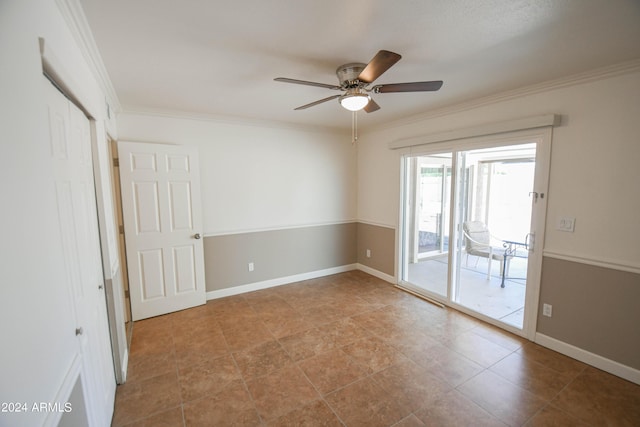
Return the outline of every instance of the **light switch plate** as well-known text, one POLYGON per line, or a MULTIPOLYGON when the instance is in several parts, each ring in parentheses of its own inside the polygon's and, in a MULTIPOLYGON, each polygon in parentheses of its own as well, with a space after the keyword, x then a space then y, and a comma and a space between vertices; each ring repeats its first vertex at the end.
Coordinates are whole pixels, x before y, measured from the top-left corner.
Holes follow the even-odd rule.
POLYGON ((569 217, 559 217, 557 221, 556 228, 556 230, 567 232, 574 232, 575 228, 575 218, 569 217))

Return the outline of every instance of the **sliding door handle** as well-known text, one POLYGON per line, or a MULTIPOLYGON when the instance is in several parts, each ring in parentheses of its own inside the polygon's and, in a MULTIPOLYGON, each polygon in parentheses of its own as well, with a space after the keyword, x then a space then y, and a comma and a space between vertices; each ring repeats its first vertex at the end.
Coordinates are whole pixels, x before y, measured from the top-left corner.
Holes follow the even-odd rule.
POLYGON ((525 244, 529 252, 533 252, 534 251, 535 241, 535 233, 528 233, 526 236, 525 240, 525 244))

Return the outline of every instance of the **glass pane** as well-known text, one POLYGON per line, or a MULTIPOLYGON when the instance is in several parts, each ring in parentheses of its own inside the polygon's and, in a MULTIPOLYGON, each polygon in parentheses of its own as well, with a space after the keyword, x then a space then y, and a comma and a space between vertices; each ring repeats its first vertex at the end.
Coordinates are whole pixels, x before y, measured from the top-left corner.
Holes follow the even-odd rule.
POLYGON ((527 270, 528 264, 527 236, 530 230, 532 208, 530 193, 533 189, 535 162, 535 143, 468 151, 459 153, 459 164, 461 168, 459 179, 460 198, 458 208, 458 220, 461 224, 457 257, 454 300, 462 305, 480 313, 520 328, 523 323, 527 270))
POLYGON ((405 230, 407 242, 406 270, 404 280, 422 289, 435 294, 446 297, 448 280, 448 260, 450 217, 450 207, 452 176, 451 163, 452 153, 443 153, 434 155, 417 157, 409 159, 407 166, 408 180, 405 211, 405 230))

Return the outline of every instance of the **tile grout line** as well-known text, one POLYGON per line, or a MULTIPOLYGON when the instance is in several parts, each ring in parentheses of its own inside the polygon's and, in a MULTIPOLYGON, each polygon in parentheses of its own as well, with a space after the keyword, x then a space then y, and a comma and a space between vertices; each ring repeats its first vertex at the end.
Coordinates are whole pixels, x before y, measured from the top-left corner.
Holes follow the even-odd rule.
MULTIPOLYGON (((571 365, 562 370, 558 370, 549 366, 547 362, 559 368, 563 368, 562 364, 558 365, 555 359, 552 359, 544 357, 538 357, 538 353, 534 351, 530 354, 531 358, 525 354, 522 349, 529 343, 521 343, 519 347, 515 349, 509 344, 509 348, 499 343, 510 344, 507 340, 500 341, 502 338, 496 335, 495 340, 491 339, 495 335, 489 335, 485 336, 479 333, 480 324, 468 329, 461 329, 458 331, 458 326, 462 327, 466 326, 466 322, 457 322, 457 319, 451 319, 453 318, 447 320, 447 324, 451 326, 456 326, 455 328, 449 328, 451 335, 446 335, 443 330, 443 333, 436 336, 425 335, 429 338, 434 340, 434 342, 445 347, 447 351, 451 351, 453 357, 459 357, 463 360, 467 360, 479 366, 479 364, 450 346, 451 340, 460 335, 467 333, 473 333, 497 346, 501 347, 509 351, 507 354, 495 361, 491 360, 494 354, 490 352, 486 354, 492 357, 486 357, 484 353, 480 355, 481 359, 480 360, 492 362, 488 366, 480 365, 480 370, 454 387, 448 380, 443 380, 449 385, 450 390, 454 390, 458 393, 462 393, 460 390, 465 384, 482 374, 489 374, 496 375, 502 379, 506 383, 518 388, 541 400, 540 401, 545 403, 523 423, 529 422, 539 416, 548 408, 552 408, 556 411, 558 411, 558 416, 563 418, 563 414, 576 420, 583 421, 565 410, 558 407, 552 403, 563 393, 584 375, 588 368, 588 366, 584 366, 576 373, 571 375, 566 383, 557 391, 547 398, 540 396, 532 391, 533 389, 527 388, 516 383, 506 377, 504 377, 496 367, 497 365, 515 354, 517 354, 529 363, 533 363, 545 368, 562 374, 567 373, 576 372, 571 365), (439 337, 444 337, 449 336, 447 344, 443 343, 439 337), (451 323, 452 320, 456 320, 456 322, 451 323), (454 333, 451 329, 455 329, 454 333), (545 359, 547 363, 543 363, 545 359), (496 369, 495 371, 491 369, 496 369)), ((284 347, 282 340, 287 337, 301 333, 312 329, 316 329, 327 324, 347 320, 354 322, 353 318, 363 314, 370 313, 384 309, 384 307, 392 307, 408 311, 413 310, 414 305, 407 305, 399 301, 397 303, 394 298, 390 298, 394 301, 385 305, 381 308, 373 309, 368 309, 361 312, 344 315, 344 311, 340 311, 340 316, 335 319, 324 322, 320 320, 318 321, 323 323, 308 322, 310 326, 303 330, 292 333, 284 337, 277 338, 265 324, 266 329, 274 341, 278 342, 279 347, 281 348, 290 360, 291 365, 287 366, 295 365, 299 372, 301 372, 306 381, 312 386, 318 396, 320 396, 319 401, 326 405, 343 426, 347 425, 340 417, 325 397, 349 387, 358 382, 366 380, 369 380, 386 391, 386 388, 384 387, 373 378, 378 373, 390 368, 388 367, 369 372, 370 369, 354 360, 351 355, 347 354, 347 357, 357 365, 367 370, 362 374, 365 375, 348 384, 335 389, 325 395, 321 393, 316 385, 311 381, 301 364, 306 360, 327 353, 327 351, 323 351, 318 354, 313 353, 313 355, 297 361, 292 358, 292 353, 284 347)), ((404 352, 397 346, 403 344, 397 340, 387 341, 393 338, 384 330, 377 327, 378 323, 373 322, 367 325, 368 327, 363 326, 359 323, 356 324, 370 337, 374 337, 392 348, 405 358, 415 363, 423 369, 429 369, 417 362, 408 354, 416 353, 413 355, 417 355, 416 351, 422 347, 416 347, 415 351, 412 349, 411 344, 407 342, 408 346, 404 352), (374 332, 371 328, 376 329, 379 333, 374 332)), ((259 422, 264 426, 267 422, 258 411, 256 403, 248 388, 247 381, 240 370, 236 356, 230 349, 228 339, 218 320, 212 317, 214 321, 213 325, 217 325, 221 334, 226 351, 226 354, 231 357, 235 369, 238 373, 243 385, 243 389, 248 393, 253 409, 257 413, 259 422)), ((176 319, 170 319, 171 330, 172 362, 175 365, 173 371, 177 377, 178 391, 178 396, 180 400, 180 404, 182 419, 182 425, 186 426, 185 402, 183 401, 182 390, 182 383, 180 380, 180 370, 177 358, 177 351, 176 332, 173 328, 176 323, 177 316, 176 319)), ((376 292, 371 293, 371 297, 363 300, 367 302, 367 303, 374 304, 373 300, 377 298, 384 301, 386 296, 386 292, 382 292, 382 288, 378 286, 379 287, 366 288, 376 292)), ((497 420, 503 421, 503 419, 498 417, 492 412, 487 409, 490 405, 486 408, 470 396, 462 394, 464 396, 475 405, 478 405, 484 412, 489 414, 497 420)), ((275 295, 289 306, 300 316, 305 317, 301 310, 301 305, 297 306, 291 305, 290 300, 280 295, 275 295)), ((170 410, 175 412, 175 408, 165 408, 161 411, 146 415, 145 418, 142 418, 134 420, 126 420, 128 426, 132 423, 146 420, 162 412, 170 410)), ((390 425, 395 425, 412 416, 418 418, 418 420, 423 421, 414 414, 427 406, 426 403, 418 409, 409 413, 400 420, 394 422, 390 425)), ((246 298, 241 299, 251 308, 251 312, 255 314, 260 322, 263 322, 262 317, 256 310, 257 304, 249 304, 246 298)), ((310 405, 310 403, 305 404, 301 404, 285 414, 278 416, 270 421, 272 422, 295 411, 310 405)), ((409 331, 415 327, 418 320, 417 320, 405 328, 409 331)), ((469 341, 463 341, 464 346, 460 348, 466 351, 468 344, 473 342, 473 340, 469 341)), ((353 344, 350 343, 336 348, 341 351, 346 346, 353 344)), ((529 373, 524 379, 534 379, 537 377, 532 377, 529 373)), ((291 294, 293 296, 302 296, 304 292, 300 294, 296 292, 291 294)), ((251 339, 251 343, 248 348, 253 348, 259 344, 254 345, 251 339)), ((427 318, 424 325, 428 326, 431 320, 427 318)), ((380 327, 387 325, 384 318, 385 322, 379 323, 380 327)), ((353 342, 364 339, 363 335, 353 342)), ((192 320, 198 322, 198 318, 196 315, 192 320)), ((434 328, 438 328, 444 325, 434 325, 434 328)), ((517 372, 524 373, 526 370, 521 369, 517 372)), ((497 356, 503 353, 499 351, 496 351, 497 356)), ((458 375, 459 378, 466 377, 466 375, 458 375)), ((233 310, 228 315, 233 317, 233 310)), ((211 393, 201 396, 201 398, 212 394, 211 393)), ((437 370, 438 366, 435 365, 432 367, 437 370)), ((384 401, 384 396, 382 396, 380 402, 384 401)), ((508 374, 508 371, 503 371, 503 374, 508 374)), ((389 332, 393 333, 394 329, 390 329, 389 332)), ((390 366, 395 365, 400 362, 396 362, 390 366)), ((487 351, 492 350, 488 346, 487 351)), ((379 364, 375 364, 371 366, 379 366, 379 364)), ((436 375, 440 380, 444 379, 436 375)), ((433 360, 439 360, 442 358, 437 358, 433 360)), ((283 366, 277 370, 284 369, 283 366)), ((529 382, 525 382, 522 384, 529 384, 529 382)), ((154 378, 157 376, 152 376, 149 378, 154 378)), ((187 316, 185 319, 191 318, 187 316)), ((536 385, 534 389, 538 389, 536 385)), ((327 290, 331 291, 333 288, 327 290)), ((150 331, 154 332, 151 328, 150 331)), ((310 402, 313 403, 314 399, 310 402)), ((300 300, 301 303, 304 300, 300 300)), ((315 402, 319 402, 316 399, 315 402)), ((442 366, 439 367, 441 370, 442 366)), ((343 297, 345 296, 341 293, 343 297)), ((146 345, 144 347, 146 350, 146 345)), ((558 360, 557 362, 562 362, 558 360)))
POLYGON ((548 401, 546 405, 537 412, 541 412, 544 409, 551 406, 556 409, 560 411, 570 417, 586 423, 590 425, 594 425, 589 422, 583 421, 582 419, 575 416, 571 414, 564 409, 553 405, 553 401, 564 391, 573 383, 587 370, 587 366, 584 366, 580 372, 578 373, 569 381, 548 401))
MULTIPOLYGON (((294 365, 299 369, 306 379, 316 391, 320 397, 320 398, 342 424, 342 425, 346 427, 347 425, 337 413, 333 407, 326 401, 325 397, 364 379, 370 377, 369 373, 365 377, 359 378, 346 385, 333 390, 325 395, 321 392, 314 383, 308 376, 299 364, 304 361, 320 355, 328 353, 334 350, 331 350, 311 356, 297 361, 293 359, 291 354, 278 340, 281 346, 291 359, 294 365)), ((363 367, 351 358, 351 356, 345 353, 346 356, 358 366, 363 367)), ((326 323, 328 324, 341 321, 342 319, 326 323)), ((336 348, 335 350, 341 350, 344 346, 336 348)), ((345 317, 345 319, 350 319, 350 317, 345 317)), ((313 327, 312 329, 317 329, 317 327, 313 327)), ((290 413, 297 409, 293 409, 290 413)), ((298 333, 305 332, 303 331, 298 333)))
MULTIPOLYGON (((481 403, 473 399, 472 397, 465 394, 461 391, 457 389, 474 378, 487 371, 498 376, 508 383, 544 401, 545 403, 538 410, 522 423, 522 425, 526 425, 526 423, 533 419, 545 409, 550 406, 553 400, 570 384, 576 379, 579 374, 573 378, 558 392, 551 398, 549 399, 544 398, 505 377, 498 372, 493 371, 490 369, 501 361, 518 352, 518 348, 506 356, 491 365, 459 385, 455 389, 482 408, 487 412, 491 414, 501 421, 506 422, 495 414, 492 413, 489 409, 484 407, 481 403)), ((524 354, 519 353, 522 357, 527 359, 532 362, 544 367, 549 367, 539 362, 526 358, 524 354)), ((562 410, 565 414, 570 415, 566 411, 562 410)))
MULTIPOLYGON (((228 350, 229 350, 229 354, 234 364, 236 370, 242 382, 244 388, 247 394, 260 421, 261 425, 265 426, 265 422, 262 418, 262 416, 259 412, 253 396, 249 390, 244 376, 241 371, 237 362, 235 354, 231 351, 226 337, 223 330, 219 324, 218 325, 222 331, 222 335, 228 350)), ((254 312, 253 308, 249 303, 249 305, 254 312)), ((245 298, 242 299, 246 302, 245 298)), ((267 329, 270 333, 272 332, 267 329)))
MULTIPOLYGON (((171 353, 173 358, 173 362, 175 365, 175 372, 178 385, 178 393, 180 397, 180 404, 169 408, 163 408, 149 414, 144 417, 128 420, 127 424, 119 424, 118 427, 125 427, 141 421, 147 420, 152 417, 172 409, 180 407, 182 414, 184 425, 184 413, 182 409, 182 399, 179 382, 179 377, 177 369, 177 362, 175 358, 175 349, 173 337, 173 330, 171 329, 169 334, 171 338, 171 353)), ((128 384, 147 381, 167 374, 165 373, 149 376, 149 377, 137 380, 129 380, 128 384)), ((133 343, 133 335, 135 332, 135 328, 132 328, 132 336, 131 340, 133 343)), ((168 316, 165 318, 169 319, 170 313, 158 317, 168 316)), ((112 423, 114 422, 113 418, 115 418, 115 410, 112 419, 112 423)), ((171 328, 171 321, 169 320, 170 326, 171 328)))
MULTIPOLYGON (((335 411, 333 407, 326 401, 325 397, 316 386, 308 377, 305 371, 300 367, 298 362, 293 362, 296 366, 301 372, 305 378, 309 383, 313 387, 320 397, 320 400, 327 406, 340 422, 343 426, 347 426, 345 422, 341 418, 335 411)), ((290 413, 294 411, 299 408, 297 408, 292 411, 288 412, 290 413)))
POLYGON ((183 427, 186 427, 186 420, 184 408, 184 400, 182 394, 182 389, 179 369, 177 359, 176 346, 174 334, 174 324, 171 318, 170 321, 171 333, 172 351, 175 367, 175 372, 177 380, 178 387, 178 391, 180 398, 180 405, 182 417, 183 427))

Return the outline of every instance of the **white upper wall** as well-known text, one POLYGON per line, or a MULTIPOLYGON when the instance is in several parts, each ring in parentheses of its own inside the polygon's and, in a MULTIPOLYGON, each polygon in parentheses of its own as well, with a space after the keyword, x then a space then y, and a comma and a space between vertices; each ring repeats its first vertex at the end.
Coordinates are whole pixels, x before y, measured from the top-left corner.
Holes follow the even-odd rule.
MULTIPOLYGON (((56 402, 62 385, 79 350, 75 334, 76 322, 68 288, 68 276, 64 264, 62 238, 59 226, 49 139, 49 124, 45 90, 50 83, 43 77, 38 37, 44 37, 47 46, 64 66, 74 86, 83 96, 96 120, 105 120, 102 110, 105 104, 105 98, 55 1, 51 0, 0 1, 0 51, 3 57, 0 72, 0 128, 2 132, 2 150, 0 165, 3 175, 0 186, 2 204, 1 221, 0 270, 2 274, 0 289, 0 332, 3 350, 0 354, 0 375, 3 384, 0 388, 0 402, 56 402)), ((27 414, 1 414, 1 425, 42 425, 46 418, 55 419, 52 414, 32 412, 27 414)))
POLYGON ((400 153, 389 149, 387 143, 400 139, 538 115, 555 113, 562 115, 562 124, 554 129, 553 135, 545 249, 554 253, 640 268, 640 246, 638 242, 640 223, 637 218, 640 211, 640 119, 640 72, 637 67, 633 71, 546 91, 542 91, 505 100, 419 120, 409 124, 361 133, 358 162, 358 218, 365 221, 397 227, 399 215, 400 153), (556 219, 561 216, 576 217, 575 233, 555 231, 556 219))
POLYGON ((121 140, 193 145, 199 147, 204 227, 204 233, 208 235, 352 221, 356 219, 356 148, 351 144, 349 135, 330 131, 272 126, 204 119, 180 118, 128 113, 118 116, 118 129, 121 140))

